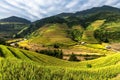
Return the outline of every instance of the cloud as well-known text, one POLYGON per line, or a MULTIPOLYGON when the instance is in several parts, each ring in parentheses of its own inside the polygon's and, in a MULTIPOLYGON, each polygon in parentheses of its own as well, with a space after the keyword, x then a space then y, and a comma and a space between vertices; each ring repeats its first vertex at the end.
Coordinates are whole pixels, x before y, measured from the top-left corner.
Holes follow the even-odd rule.
POLYGON ((64 12, 74 12, 83 10, 88 9, 94 7, 106 5, 109 5, 120 8, 120 1, 118 0, 96 0, 98 1, 94 0, 0 0, 0 18, 8 17, 9 16, 14 16, 12 15, 22 17, 28 19, 32 21, 36 21, 35 20, 50 16, 64 12))

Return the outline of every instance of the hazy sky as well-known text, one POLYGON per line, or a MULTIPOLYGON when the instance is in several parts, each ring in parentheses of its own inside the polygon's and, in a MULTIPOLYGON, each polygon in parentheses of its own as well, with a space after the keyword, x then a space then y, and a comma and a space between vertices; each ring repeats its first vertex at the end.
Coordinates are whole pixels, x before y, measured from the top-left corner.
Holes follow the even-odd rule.
POLYGON ((50 16, 64 12, 74 12, 83 10, 88 9, 94 7, 106 5, 108 5, 120 8, 120 0, 0 0, 0 18, 4 18, 10 16, 17 16, 22 17, 28 19, 32 21, 46 17, 50 16))

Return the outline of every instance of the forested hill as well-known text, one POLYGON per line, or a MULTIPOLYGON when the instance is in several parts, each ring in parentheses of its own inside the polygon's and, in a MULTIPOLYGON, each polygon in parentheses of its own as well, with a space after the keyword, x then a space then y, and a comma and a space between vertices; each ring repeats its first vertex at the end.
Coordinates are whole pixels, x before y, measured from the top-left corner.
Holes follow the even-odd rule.
MULTIPOLYGON (((18 37, 24 37, 26 36, 30 38, 33 37, 35 38, 36 37, 37 39, 39 35, 39 41, 41 37, 40 35, 44 35, 42 36, 45 38, 44 34, 47 35, 46 33, 43 34, 43 31, 44 33, 46 29, 44 29, 46 25, 48 29, 47 30, 51 29, 50 27, 55 24, 57 26, 53 28, 56 29, 57 27, 62 28, 63 32, 61 33, 60 31, 62 30, 58 30, 59 34, 57 36, 62 34, 64 31, 64 38, 70 39, 74 41, 85 41, 90 42, 92 40, 96 42, 106 42, 113 41, 113 38, 112 38, 114 35, 114 40, 119 40, 118 35, 119 37, 119 34, 115 35, 117 33, 119 33, 120 14, 120 9, 118 8, 113 7, 109 6, 104 6, 100 7, 95 7, 87 10, 81 11, 74 13, 63 13, 49 17, 38 20, 34 22, 27 28, 19 32, 20 33, 15 36, 18 37), (75 26, 77 26, 77 32, 75 27, 75 26), (99 32, 103 31, 102 32, 102 33, 99 32), (62 25, 57 25, 60 24, 62 25), (110 31, 105 31, 108 30, 110 31), (95 36, 98 35, 100 36, 95 36), (108 36, 107 38, 105 37, 108 36), (111 31, 112 30, 114 31, 111 31), (98 32, 100 33, 97 33, 98 32)), ((49 32, 49 35, 50 33, 54 38, 54 34, 52 34, 54 32, 49 32)), ((52 40, 54 39, 52 38, 51 38, 52 40)), ((47 42, 49 42, 48 40, 47 42)), ((63 38, 63 35, 62 36, 63 38)), ((43 38, 42 39, 43 41, 43 38)))
POLYGON ((22 18, 14 16, 12 16, 7 18, 1 19, 0 18, 0 23, 5 22, 13 22, 16 23, 14 22, 19 23, 30 24, 31 22, 29 20, 22 18))
POLYGON ((1 19, 0 20, 0 37, 10 39, 8 38, 13 38, 17 33, 25 28, 30 27, 28 26, 32 23, 30 21, 23 18, 18 17, 14 16, 12 16, 7 18, 1 19))

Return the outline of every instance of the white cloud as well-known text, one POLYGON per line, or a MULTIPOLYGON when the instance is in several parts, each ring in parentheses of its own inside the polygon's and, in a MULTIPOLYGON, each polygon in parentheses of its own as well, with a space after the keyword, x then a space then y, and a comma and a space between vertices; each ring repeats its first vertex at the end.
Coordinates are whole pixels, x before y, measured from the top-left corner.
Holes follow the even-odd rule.
POLYGON ((120 1, 118 0, 96 0, 98 1, 94 0, 0 0, 0 18, 3 17, 15 15, 16 16, 23 17, 29 19, 33 21, 39 19, 49 16, 50 16, 63 12, 72 12, 88 9, 94 7, 105 5, 109 5, 114 6, 120 8, 120 1))
POLYGON ((79 2, 79 0, 73 0, 64 7, 66 8, 71 8, 75 6, 77 6, 77 5, 79 2))

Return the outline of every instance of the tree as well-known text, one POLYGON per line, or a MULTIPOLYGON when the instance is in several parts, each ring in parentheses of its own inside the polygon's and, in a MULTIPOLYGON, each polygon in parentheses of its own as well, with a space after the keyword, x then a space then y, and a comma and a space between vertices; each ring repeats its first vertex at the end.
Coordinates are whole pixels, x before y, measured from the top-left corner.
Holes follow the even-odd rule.
POLYGON ((109 32, 107 30, 101 29, 97 29, 96 31, 95 29, 94 36, 100 43, 103 42, 108 43, 109 41, 109 32))
POLYGON ((77 29, 73 29, 75 30, 70 31, 71 37, 74 41, 79 42, 81 40, 83 32, 77 29))
POLYGON ((61 46, 57 43, 56 43, 52 46, 55 48, 59 48, 61 46))
POLYGON ((88 67, 86 68, 91 68, 93 66, 90 64, 85 65, 88 67))
POLYGON ((63 51, 58 49, 52 50, 48 49, 50 50, 42 50, 38 51, 39 53, 51 56, 61 59, 63 58, 63 51))
POLYGON ((5 43, 6 40, 4 38, 0 38, 0 44, 1 44, 5 45, 6 41, 5 43))
POLYGON ((79 61, 73 52, 70 56, 71 57, 67 60, 70 61, 79 61))

